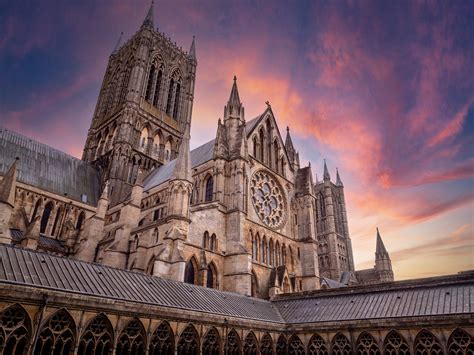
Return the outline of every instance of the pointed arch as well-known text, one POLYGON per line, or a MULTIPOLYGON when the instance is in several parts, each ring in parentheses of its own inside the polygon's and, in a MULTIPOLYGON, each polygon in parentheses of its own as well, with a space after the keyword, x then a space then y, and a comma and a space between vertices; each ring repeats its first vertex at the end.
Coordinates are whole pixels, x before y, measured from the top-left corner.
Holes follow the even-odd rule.
POLYGON ((162 321, 152 335, 149 347, 149 355, 174 355, 175 351, 175 344, 174 335, 172 329, 167 321, 162 321))
POLYGON ((210 237, 209 236, 209 232, 207 231, 205 231, 203 237, 203 248, 205 249, 209 249, 209 241, 210 237))
POLYGON ((114 330, 110 321, 104 313, 99 314, 91 320, 85 329, 81 337, 79 344, 78 355, 91 355, 89 354, 97 355, 108 354, 113 350, 114 336, 114 330))
POLYGON ((274 267, 275 263, 274 246, 273 239, 270 239, 269 246, 269 264, 274 267))
POLYGON ((205 202, 209 202, 213 200, 214 181, 212 175, 210 175, 206 178, 205 183, 205 202))
POLYGON ((328 349, 324 340, 321 336, 317 334, 313 334, 313 335, 310 339, 308 345, 307 354, 310 355, 327 355, 329 354, 328 349))
POLYGON ((259 155, 258 159, 263 163, 264 162, 265 150, 264 148, 265 144, 265 135, 262 127, 259 131, 259 155))
POLYGON ((212 262, 208 264, 207 271, 207 287, 210 288, 218 289, 218 276, 217 269, 214 263, 212 262))
POLYGON ((259 295, 259 288, 258 279, 254 270, 252 270, 251 273, 251 296, 254 297, 258 297, 259 295))
POLYGON ((161 86, 163 74, 163 68, 160 68, 158 71, 155 82, 155 85, 153 99, 153 106, 158 107, 159 103, 160 94, 161 90, 161 86))
POLYGON ((261 243, 261 257, 260 262, 265 263, 266 263, 267 253, 267 245, 266 238, 265 234, 262 238, 261 243))
POLYGON ((183 330, 180 336, 177 347, 177 355, 198 355, 199 351, 199 337, 194 325, 190 324, 183 330))
POLYGON ((220 353, 221 345, 221 341, 220 336, 218 331, 215 327, 211 327, 207 332, 204 338, 202 346, 202 355, 219 355, 220 353))
POLYGON ((282 333, 278 338, 276 345, 276 355, 287 355, 288 353, 288 349, 287 340, 286 338, 282 333))
POLYGON ((148 77, 147 82, 146 90, 145 95, 145 100, 149 101, 150 103, 152 100, 152 96, 153 82, 156 70, 155 63, 153 63, 150 68, 148 77))
POLYGON ((391 355, 408 355, 411 353, 408 344, 404 338, 396 331, 392 330, 386 335, 384 343, 384 354, 391 355))
POLYGON ((273 355, 273 340, 270 334, 269 333, 265 333, 262 338, 260 342, 260 354, 263 355, 273 355))
POLYGON ((197 278, 198 264, 196 259, 193 255, 186 264, 184 278, 185 276, 184 282, 191 284, 197 284, 197 278))
POLYGON ((438 339, 428 330, 424 329, 419 332, 415 339, 414 344, 414 354, 443 354, 443 351, 438 339))
POLYGON ((303 355, 305 354, 305 350, 302 342, 299 337, 295 334, 290 337, 288 344, 288 355, 303 355))
POLYGON ((376 341, 374 337, 370 334, 369 333, 365 331, 360 334, 356 343, 356 346, 357 354, 364 355, 379 355, 381 354, 376 341))
POLYGON ((0 349, 3 350, 3 354, 10 354, 19 355, 26 354, 30 340, 32 336, 32 326, 30 317, 24 308, 18 304, 12 304, 0 312, 0 349))
POLYGON ((474 344, 473 339, 465 330, 458 328, 453 331, 448 340, 448 344, 447 348, 449 354, 474 354, 474 344))
POLYGON ((146 333, 144 328, 141 322, 137 319, 131 319, 124 328, 121 332, 116 346, 116 355, 142 355, 145 351, 146 337, 146 333))
POLYGON ((242 347, 240 338, 238 334, 235 330, 236 329, 231 329, 228 334, 226 339, 225 348, 225 354, 230 355, 242 355, 242 347))
POLYGON ((169 137, 165 144, 164 149, 164 160, 167 161, 171 160, 172 141, 171 137, 169 137))
POLYGON ((33 354, 38 355, 48 355, 52 353, 57 354, 73 354, 75 345, 76 333, 76 325, 71 315, 65 309, 60 309, 49 317, 42 325, 35 344, 33 354))
POLYGON ((256 337, 252 330, 250 331, 245 338, 243 351, 244 355, 257 355, 258 351, 258 346, 256 337))
POLYGON ((146 127, 144 127, 141 132, 140 135, 140 139, 139 146, 142 151, 146 150, 148 142, 149 132, 148 128, 146 127))
POLYGON ((43 211, 43 213, 40 224, 40 233, 44 234, 46 231, 48 224, 49 218, 53 209, 53 204, 51 201, 47 203, 43 211))
POLYGON ((347 337, 341 333, 337 333, 334 337, 331 344, 331 353, 335 355, 351 355, 352 353, 352 349, 351 344, 347 337))

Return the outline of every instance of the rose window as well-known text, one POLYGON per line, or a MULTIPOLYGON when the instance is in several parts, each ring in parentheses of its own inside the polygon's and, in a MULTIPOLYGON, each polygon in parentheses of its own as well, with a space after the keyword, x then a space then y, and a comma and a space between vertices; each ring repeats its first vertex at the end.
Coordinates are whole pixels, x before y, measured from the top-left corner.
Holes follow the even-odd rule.
POLYGON ((259 171, 254 174, 251 180, 251 197, 256 212, 263 223, 272 228, 277 228, 281 226, 285 218, 285 208, 284 197, 282 189, 275 179, 265 172, 263 171, 259 171))

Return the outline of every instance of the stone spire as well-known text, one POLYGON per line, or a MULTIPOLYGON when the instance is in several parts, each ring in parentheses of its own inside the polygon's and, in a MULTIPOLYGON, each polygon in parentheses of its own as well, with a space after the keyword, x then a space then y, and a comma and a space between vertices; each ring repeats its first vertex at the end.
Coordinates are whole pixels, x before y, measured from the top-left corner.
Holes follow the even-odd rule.
POLYGON ((114 54, 120 49, 123 33, 124 32, 121 32, 117 42, 113 50, 112 54, 114 54))
POLYGON ((339 173, 337 167, 336 170, 336 186, 341 187, 343 187, 343 184, 341 179, 340 178, 339 173))
POLYGON ((290 154, 290 151, 293 156, 295 151, 295 150, 293 145, 289 127, 287 125, 287 132, 285 142, 285 147, 288 153, 289 152, 290 154))
POLYGON ((154 27, 153 14, 153 9, 154 1, 152 0, 151 4, 146 16, 142 25, 142 27, 149 26, 152 28, 154 27))
POLYGON ((379 232, 378 226, 377 228, 377 232, 376 251, 376 258, 389 258, 388 252, 385 247, 379 232))
POLYGON ((189 128, 190 124, 186 123, 184 134, 179 148, 178 155, 170 180, 185 180, 193 183, 192 175, 192 171, 190 152, 190 135, 189 128))
POLYGON ((193 38, 190 49, 189 54, 190 57, 195 61, 196 61, 196 57, 195 40, 195 36, 193 36, 193 38))
POLYGON ((9 205, 13 207, 15 198, 15 192, 17 173, 17 158, 10 167, 4 176, 0 183, 0 201, 9 205))
POLYGON ((240 99, 236 82, 237 78, 234 74, 233 83, 233 84, 228 102, 224 109, 224 119, 225 119, 231 116, 235 118, 239 118, 239 117, 243 119, 243 107, 241 102, 240 99))
POLYGON ((324 158, 324 169, 323 180, 326 181, 330 181, 330 175, 326 164, 326 160, 324 158))

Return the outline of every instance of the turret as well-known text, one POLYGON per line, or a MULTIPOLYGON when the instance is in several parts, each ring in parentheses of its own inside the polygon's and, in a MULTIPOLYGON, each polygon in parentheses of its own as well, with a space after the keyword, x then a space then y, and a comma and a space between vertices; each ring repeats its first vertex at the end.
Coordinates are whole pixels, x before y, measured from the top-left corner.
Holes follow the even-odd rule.
POLYGON ((244 119, 244 108, 241 103, 236 82, 237 79, 235 75, 233 79, 233 84, 230 95, 229 99, 226 106, 224 108, 224 121, 230 118, 238 118, 243 121, 244 119))
POLYGON ((393 281, 394 279, 392 268, 391 260, 388 252, 383 242, 379 232, 378 227, 377 230, 375 260, 375 269, 379 272, 381 281, 393 281))
POLYGON ((15 160, 3 178, 0 182, 0 243, 11 244, 11 236, 9 226, 10 219, 14 208, 15 194, 16 187, 17 169, 17 160, 15 160))

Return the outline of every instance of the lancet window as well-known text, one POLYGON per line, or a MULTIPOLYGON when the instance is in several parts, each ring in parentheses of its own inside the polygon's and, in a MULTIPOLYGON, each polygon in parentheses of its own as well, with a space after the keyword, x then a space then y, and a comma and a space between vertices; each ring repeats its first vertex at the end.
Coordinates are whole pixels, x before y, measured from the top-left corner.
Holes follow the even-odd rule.
POLYGON ((49 202, 45 207, 43 213, 40 224, 40 233, 46 233, 46 230, 47 228, 50 215, 53 209, 53 205, 52 202, 49 202))
POLYGON ((37 338, 34 350, 34 355, 65 354, 73 354, 74 350, 76 329, 74 321, 70 315, 64 310, 59 310, 48 319, 42 327, 37 338))
POLYGON ((212 201, 213 199, 213 190, 214 186, 213 177, 211 176, 210 175, 206 181, 205 194, 205 201, 208 202, 212 201))
POLYGON ((174 336, 171 328, 167 322, 162 322, 157 328, 153 334, 150 342, 149 351, 150 355, 174 355, 174 336))
POLYGON ((139 355, 144 353, 145 349, 145 332, 141 323, 138 320, 134 319, 129 321, 125 329, 123 329, 116 346, 116 355, 139 355))
POLYGON ((102 314, 100 314, 93 319, 87 327, 82 336, 79 345, 78 355, 105 355, 111 353, 113 346, 113 337, 114 331, 110 322, 106 316, 102 314))
POLYGON ((277 341, 276 346, 276 355, 286 355, 288 354, 288 350, 287 341, 284 335, 280 335, 277 341))
POLYGON ((451 354, 461 355, 474 354, 474 345, 473 338, 465 331, 461 329, 456 329, 449 338, 448 343, 448 353, 451 354))
POLYGON ((418 355, 427 354, 433 355, 438 354, 443 354, 443 352, 440 344, 436 337, 430 332, 426 330, 422 330, 417 336, 415 340, 414 349, 414 353, 418 355))
POLYGON ((298 336, 297 335, 293 335, 289 340, 288 345, 288 355, 305 355, 305 350, 302 342, 298 336))
POLYGON ((179 339, 178 346, 177 345, 178 350, 177 355, 198 355, 199 351, 198 335, 196 330, 193 325, 189 324, 183 331, 179 339))
POLYGON ((13 354, 17 355, 26 354, 29 342, 32 334, 31 329, 31 323, 25 310, 20 306, 15 304, 7 308, 0 313, 0 351, 4 354, 13 354))

